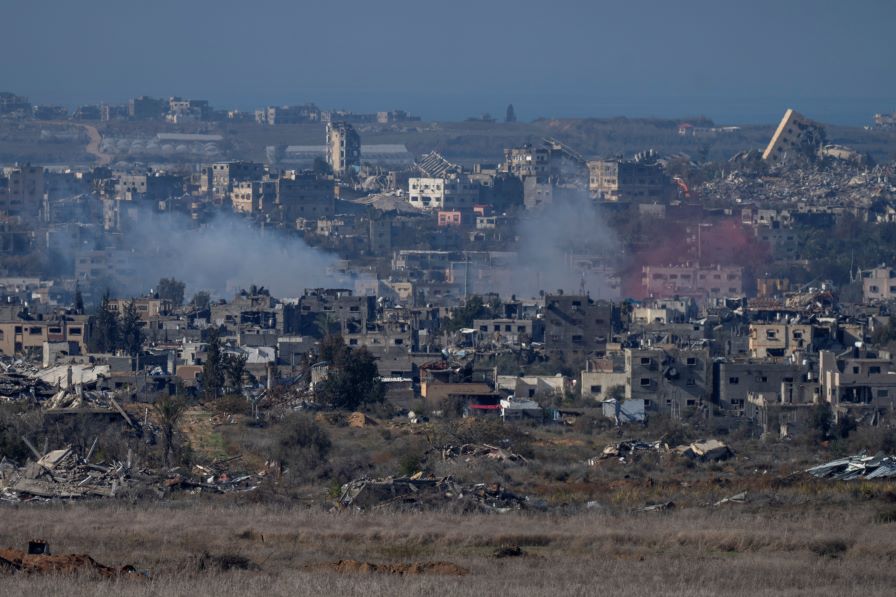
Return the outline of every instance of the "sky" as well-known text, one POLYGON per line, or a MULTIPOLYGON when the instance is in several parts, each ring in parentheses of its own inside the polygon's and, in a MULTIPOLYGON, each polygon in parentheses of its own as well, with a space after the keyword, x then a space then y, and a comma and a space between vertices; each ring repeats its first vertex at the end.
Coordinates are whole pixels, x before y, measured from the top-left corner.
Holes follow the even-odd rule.
POLYGON ((667 117, 705 115, 727 124, 775 122, 786 107, 794 107, 809 116, 829 123, 867 124, 872 113, 896 111, 896 3, 892 0, 611 0, 375 0, 156 0, 149 2, 118 0, 2 0, 0 46, 0 88, 29 96, 33 102, 73 105, 104 101, 117 104, 137 95, 209 99, 214 107, 246 109, 312 101, 322 107, 369 111, 403 108, 429 119, 459 119, 488 112, 502 117, 507 103, 513 103, 519 118, 596 116, 667 117))

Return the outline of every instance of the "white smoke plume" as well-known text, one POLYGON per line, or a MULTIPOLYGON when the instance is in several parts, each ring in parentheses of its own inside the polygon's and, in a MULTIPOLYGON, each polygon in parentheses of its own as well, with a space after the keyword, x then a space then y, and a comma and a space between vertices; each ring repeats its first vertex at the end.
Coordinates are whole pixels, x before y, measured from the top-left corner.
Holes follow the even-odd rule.
POLYGON ((578 293, 582 287, 594 298, 612 299, 619 298, 620 291, 614 278, 620 261, 620 243, 607 224, 603 215, 592 199, 585 192, 571 191, 557 194, 552 203, 523 215, 517 226, 518 246, 518 258, 512 269, 508 291, 522 297, 537 296, 540 291, 551 293, 561 290, 567 293, 578 293))
POLYGON ((220 214, 208 223, 195 227, 189 217, 179 213, 159 214, 147 209, 138 211, 123 236, 123 247, 133 255, 133 266, 138 269, 135 280, 140 287, 123 289, 130 294, 146 292, 157 284, 160 278, 173 277, 187 284, 187 297, 200 290, 210 291, 214 297, 228 298, 240 290, 253 284, 263 286, 279 297, 299 296, 305 288, 345 285, 345 277, 335 272, 338 258, 311 247, 298 237, 272 229, 262 229, 236 216, 220 214))

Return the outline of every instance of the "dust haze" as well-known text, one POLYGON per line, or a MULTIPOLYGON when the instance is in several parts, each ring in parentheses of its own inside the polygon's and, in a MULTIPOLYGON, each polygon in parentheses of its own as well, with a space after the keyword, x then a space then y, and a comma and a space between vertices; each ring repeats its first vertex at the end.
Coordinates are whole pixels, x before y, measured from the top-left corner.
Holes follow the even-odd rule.
POLYGON ((136 281, 140 288, 124 288, 128 292, 146 292, 155 286, 162 277, 173 277, 187 284, 187 297, 202 289, 219 298, 228 298, 240 290, 254 284, 269 289, 276 297, 300 296, 305 288, 337 285, 345 282, 345 276, 335 272, 339 258, 310 247, 300 238, 277 231, 255 227, 246 221, 231 215, 222 214, 197 228, 188 216, 180 213, 157 214, 148 209, 140 209, 130 215, 122 241, 123 247, 133 255, 133 265, 138 269, 136 281))

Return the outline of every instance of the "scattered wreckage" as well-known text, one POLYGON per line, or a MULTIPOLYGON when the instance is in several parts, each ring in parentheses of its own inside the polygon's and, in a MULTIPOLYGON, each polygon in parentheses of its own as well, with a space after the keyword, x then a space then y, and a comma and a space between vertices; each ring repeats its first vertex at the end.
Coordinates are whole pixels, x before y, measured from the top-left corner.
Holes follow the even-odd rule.
POLYGON ((236 491, 251 491, 258 487, 261 475, 234 475, 226 471, 224 465, 240 457, 216 461, 207 466, 194 465, 193 474, 187 475, 178 468, 160 471, 135 466, 130 451, 126 462, 94 463, 90 461, 96 442, 85 456, 80 456, 71 446, 42 454, 26 441, 36 460, 19 468, 4 458, 0 462, 0 499, 11 501, 48 499, 112 498, 143 491, 153 492, 160 497, 178 489, 200 492, 222 493, 236 491))
POLYGON ((460 505, 466 510, 501 512, 523 509, 534 506, 527 497, 521 496, 507 490, 498 484, 485 484, 463 485, 454 481, 451 477, 424 477, 421 472, 409 477, 389 477, 377 479, 358 479, 342 486, 338 503, 340 507, 361 510, 391 507, 404 508, 417 508, 436 507, 454 504, 460 505))
POLYGON ((849 480, 860 479, 864 480, 896 478, 896 457, 880 454, 873 456, 857 455, 835 460, 809 469, 805 471, 815 477, 834 480, 849 480))
POLYGON ((460 446, 455 446, 451 445, 444 447, 441 451, 442 460, 451 460, 460 458, 467 462, 470 462, 476 459, 483 458, 491 460, 505 462, 528 463, 527 459, 521 455, 502 448, 486 444, 464 444, 460 446))
POLYGON ((615 457, 624 462, 626 458, 648 453, 654 453, 658 454, 671 453, 700 461, 718 461, 727 459, 734 455, 733 450, 723 442, 713 439, 708 440, 700 440, 692 443, 671 448, 662 440, 651 442, 647 442, 639 440, 628 440, 609 445, 603 450, 600 456, 592 458, 587 461, 588 466, 597 466, 601 461, 615 457))

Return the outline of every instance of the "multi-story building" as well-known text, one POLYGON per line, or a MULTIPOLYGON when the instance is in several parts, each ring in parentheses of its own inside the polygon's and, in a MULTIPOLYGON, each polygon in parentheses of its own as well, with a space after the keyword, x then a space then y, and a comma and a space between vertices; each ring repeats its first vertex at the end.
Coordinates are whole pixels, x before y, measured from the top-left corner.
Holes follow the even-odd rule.
POLYGON ((508 148, 504 150, 504 161, 499 170, 520 178, 533 176, 538 177, 547 177, 551 170, 551 149, 544 147, 536 148, 530 144, 526 144, 521 147, 515 148, 508 148))
POLYGON ((27 97, 19 96, 9 92, 0 92, 0 114, 5 114, 20 113, 24 116, 31 112, 31 104, 27 97))
POLYGON ((738 266, 701 266, 697 264, 681 264, 679 265, 658 266, 648 265, 642 267, 642 287, 646 297, 665 297, 684 296, 698 299, 736 297, 743 296, 743 268, 738 266))
POLYGON ((223 203, 230 195, 233 189, 233 184, 239 181, 245 181, 262 180, 265 173, 265 166, 260 163, 241 161, 223 162, 213 164, 208 174, 209 182, 207 189, 212 199, 219 203, 223 203))
POLYGON ((896 297, 896 272, 893 268, 882 266, 880 267, 868 270, 862 272, 863 292, 863 297, 866 302, 884 302, 892 300, 896 297))
POLYGON ((260 124, 267 124, 272 126, 290 124, 299 124, 320 121, 320 110, 315 104, 306 104, 297 106, 270 106, 262 110, 256 111, 256 121, 260 124))
POLYGON ((234 183, 231 193, 232 208, 234 212, 250 214, 267 213, 274 209, 277 201, 277 190, 278 186, 276 181, 260 180, 240 181, 234 183))
POLYGON ((414 122, 422 120, 419 116, 413 116, 402 110, 393 110, 389 111, 377 112, 377 122, 381 124, 386 124, 402 122, 414 122))
POLYGON ((211 108, 207 100, 200 100, 186 99, 178 97, 170 97, 167 104, 168 119, 173 122, 179 122, 183 120, 208 120, 211 113, 211 108))
POLYGON ((325 218, 332 218, 335 214, 335 204, 334 185, 332 179, 320 177, 313 174, 305 174, 289 171, 276 181, 277 189, 276 205, 281 219, 286 222, 291 222, 301 219, 307 221, 316 221, 325 218))
POLYGON ((796 353, 806 353, 814 351, 814 326, 810 324, 791 324, 779 322, 773 323, 751 323, 749 327, 749 340, 748 344, 751 358, 786 357, 796 353))
POLYGON ((496 319, 478 319, 473 321, 473 327, 477 332, 477 341, 482 342, 493 342, 501 344, 510 344, 529 343, 536 339, 540 340, 543 333, 543 326, 540 320, 508 318, 498 318, 496 319))
POLYGON ((184 192, 184 179, 180 176, 156 172, 151 174, 121 174, 116 177, 115 190, 115 199, 120 200, 133 200, 137 199, 160 200, 181 196, 184 192))
POLYGON ((5 215, 32 218, 37 216, 43 206, 45 185, 44 180, 44 168, 30 165, 18 166, 4 169, 3 174, 6 183, 4 190, 0 190, 0 207, 5 215))
POLYGON ((892 413, 896 407, 896 369, 891 360, 856 347, 852 351, 839 355, 829 351, 820 351, 819 378, 824 399, 835 408, 835 412, 840 409, 874 408, 892 413))
POLYGON ((408 179, 408 200, 411 205, 420 209, 429 210, 470 210, 479 200, 479 187, 467 175, 454 173, 443 177, 434 178, 414 177, 408 179))
POLYGON ((345 337, 362 333, 367 329, 368 325, 376 320, 376 296, 355 296, 352 291, 345 289, 307 289, 299 300, 300 334, 320 337, 329 331, 338 333, 345 337))
POLYGON ((614 159, 588 161, 589 181, 588 188, 593 197, 607 201, 664 202, 669 199, 673 190, 671 180, 659 164, 645 160, 641 161, 614 159))
POLYGON ((777 162, 793 156, 814 156, 824 143, 824 130, 811 120, 791 109, 787 109, 774 134, 762 155, 763 160, 777 162))
POLYGON ((646 409, 677 413, 706 404, 710 401, 712 393, 712 362, 708 349, 687 349, 668 346, 664 347, 633 349, 625 349, 626 399, 644 399, 646 409))
POLYGON ((156 119, 161 119, 168 106, 168 102, 160 98, 153 98, 145 96, 139 96, 128 101, 128 116, 133 119, 141 120, 156 119))
POLYGON ((353 169, 361 165, 361 142, 360 137, 353 127, 345 122, 329 122, 327 126, 327 161, 336 177, 340 178, 344 177, 353 169))
POLYGON ((89 329, 87 316, 77 315, 70 315, 54 319, 34 320, 27 320, 17 319, 0 322, 0 354, 10 356, 21 354, 26 351, 41 351, 45 342, 54 343, 68 343, 69 347, 67 353, 72 354, 83 354, 87 352, 87 344, 89 329))
POLYGON ((110 307, 119 314, 123 313, 133 301, 138 316, 144 321, 161 316, 168 315, 172 310, 172 304, 170 300, 158 298, 144 297, 133 299, 114 299, 110 301, 110 307))
POLYGON ((544 317, 545 351, 556 356, 582 356, 592 353, 603 353, 606 349, 606 344, 610 342, 619 320, 618 309, 610 302, 592 300, 588 295, 546 295, 545 300, 544 317))
POLYGON ((77 252, 75 258, 75 278, 84 288, 88 288, 95 283, 99 285, 105 284, 109 287, 118 288, 136 287, 139 283, 139 271, 140 267, 134 254, 128 251, 120 250, 87 250, 77 252))
POLYGON ((809 371, 801 365, 790 362, 746 361, 719 362, 714 365, 714 400, 723 412, 743 417, 750 393, 780 396, 787 389, 808 379, 809 371))

